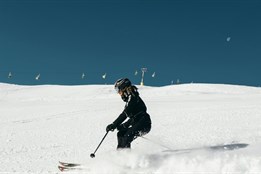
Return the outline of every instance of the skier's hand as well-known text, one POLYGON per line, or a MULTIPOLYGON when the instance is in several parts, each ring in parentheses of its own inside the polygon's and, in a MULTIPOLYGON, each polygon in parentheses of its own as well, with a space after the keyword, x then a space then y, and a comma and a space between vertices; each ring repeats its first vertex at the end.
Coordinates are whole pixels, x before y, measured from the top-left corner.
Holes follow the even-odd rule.
POLYGON ((109 124, 106 128, 106 132, 113 131, 114 131, 115 127, 116 128, 114 124, 112 123, 113 124, 109 124))

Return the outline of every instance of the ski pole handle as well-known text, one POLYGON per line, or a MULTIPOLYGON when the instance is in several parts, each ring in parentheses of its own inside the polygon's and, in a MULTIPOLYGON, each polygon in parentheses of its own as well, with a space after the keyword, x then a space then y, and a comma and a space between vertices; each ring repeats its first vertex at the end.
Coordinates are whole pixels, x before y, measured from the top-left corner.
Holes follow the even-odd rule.
POLYGON ((91 153, 90 156, 92 158, 96 157, 95 156, 96 151, 97 151, 102 143, 109 132, 108 130, 102 139, 98 146, 94 152, 95 153, 91 153))

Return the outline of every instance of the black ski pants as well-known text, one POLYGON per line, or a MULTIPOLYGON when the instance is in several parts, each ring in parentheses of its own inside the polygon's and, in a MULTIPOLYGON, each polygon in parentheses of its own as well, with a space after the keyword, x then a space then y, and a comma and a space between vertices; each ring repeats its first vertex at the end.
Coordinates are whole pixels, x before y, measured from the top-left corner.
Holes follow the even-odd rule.
POLYGON ((117 149, 126 148, 131 148, 131 142, 137 138, 137 137, 142 136, 148 133, 151 129, 151 121, 149 116, 147 115, 145 115, 130 127, 125 129, 121 130, 117 133, 118 143, 117 149))

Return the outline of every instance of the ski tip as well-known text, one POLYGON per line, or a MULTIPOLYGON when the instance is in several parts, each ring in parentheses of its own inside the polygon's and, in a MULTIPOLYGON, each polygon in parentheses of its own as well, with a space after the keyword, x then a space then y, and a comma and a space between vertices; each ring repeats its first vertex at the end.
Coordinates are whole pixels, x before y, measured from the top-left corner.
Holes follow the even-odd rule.
POLYGON ((65 168, 61 166, 58 166, 58 169, 62 172, 63 172, 65 168))
POLYGON ((75 163, 71 163, 63 162, 59 161, 59 164, 64 167, 76 167, 81 165, 82 164, 75 163))

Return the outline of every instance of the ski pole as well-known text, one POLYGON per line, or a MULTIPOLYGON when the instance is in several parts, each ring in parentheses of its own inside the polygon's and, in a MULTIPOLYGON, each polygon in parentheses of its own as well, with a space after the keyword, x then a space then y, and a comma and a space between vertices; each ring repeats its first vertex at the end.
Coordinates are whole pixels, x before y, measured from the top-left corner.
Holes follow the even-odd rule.
POLYGON ((91 153, 90 156, 92 158, 96 157, 95 156, 96 151, 97 151, 104 140, 107 135, 109 131, 108 130, 102 139, 98 146, 94 152, 95 153, 91 153))
POLYGON ((157 145, 165 148, 169 150, 171 150, 173 149, 160 143, 154 141, 148 138, 142 136, 140 137, 148 141, 157 145))

